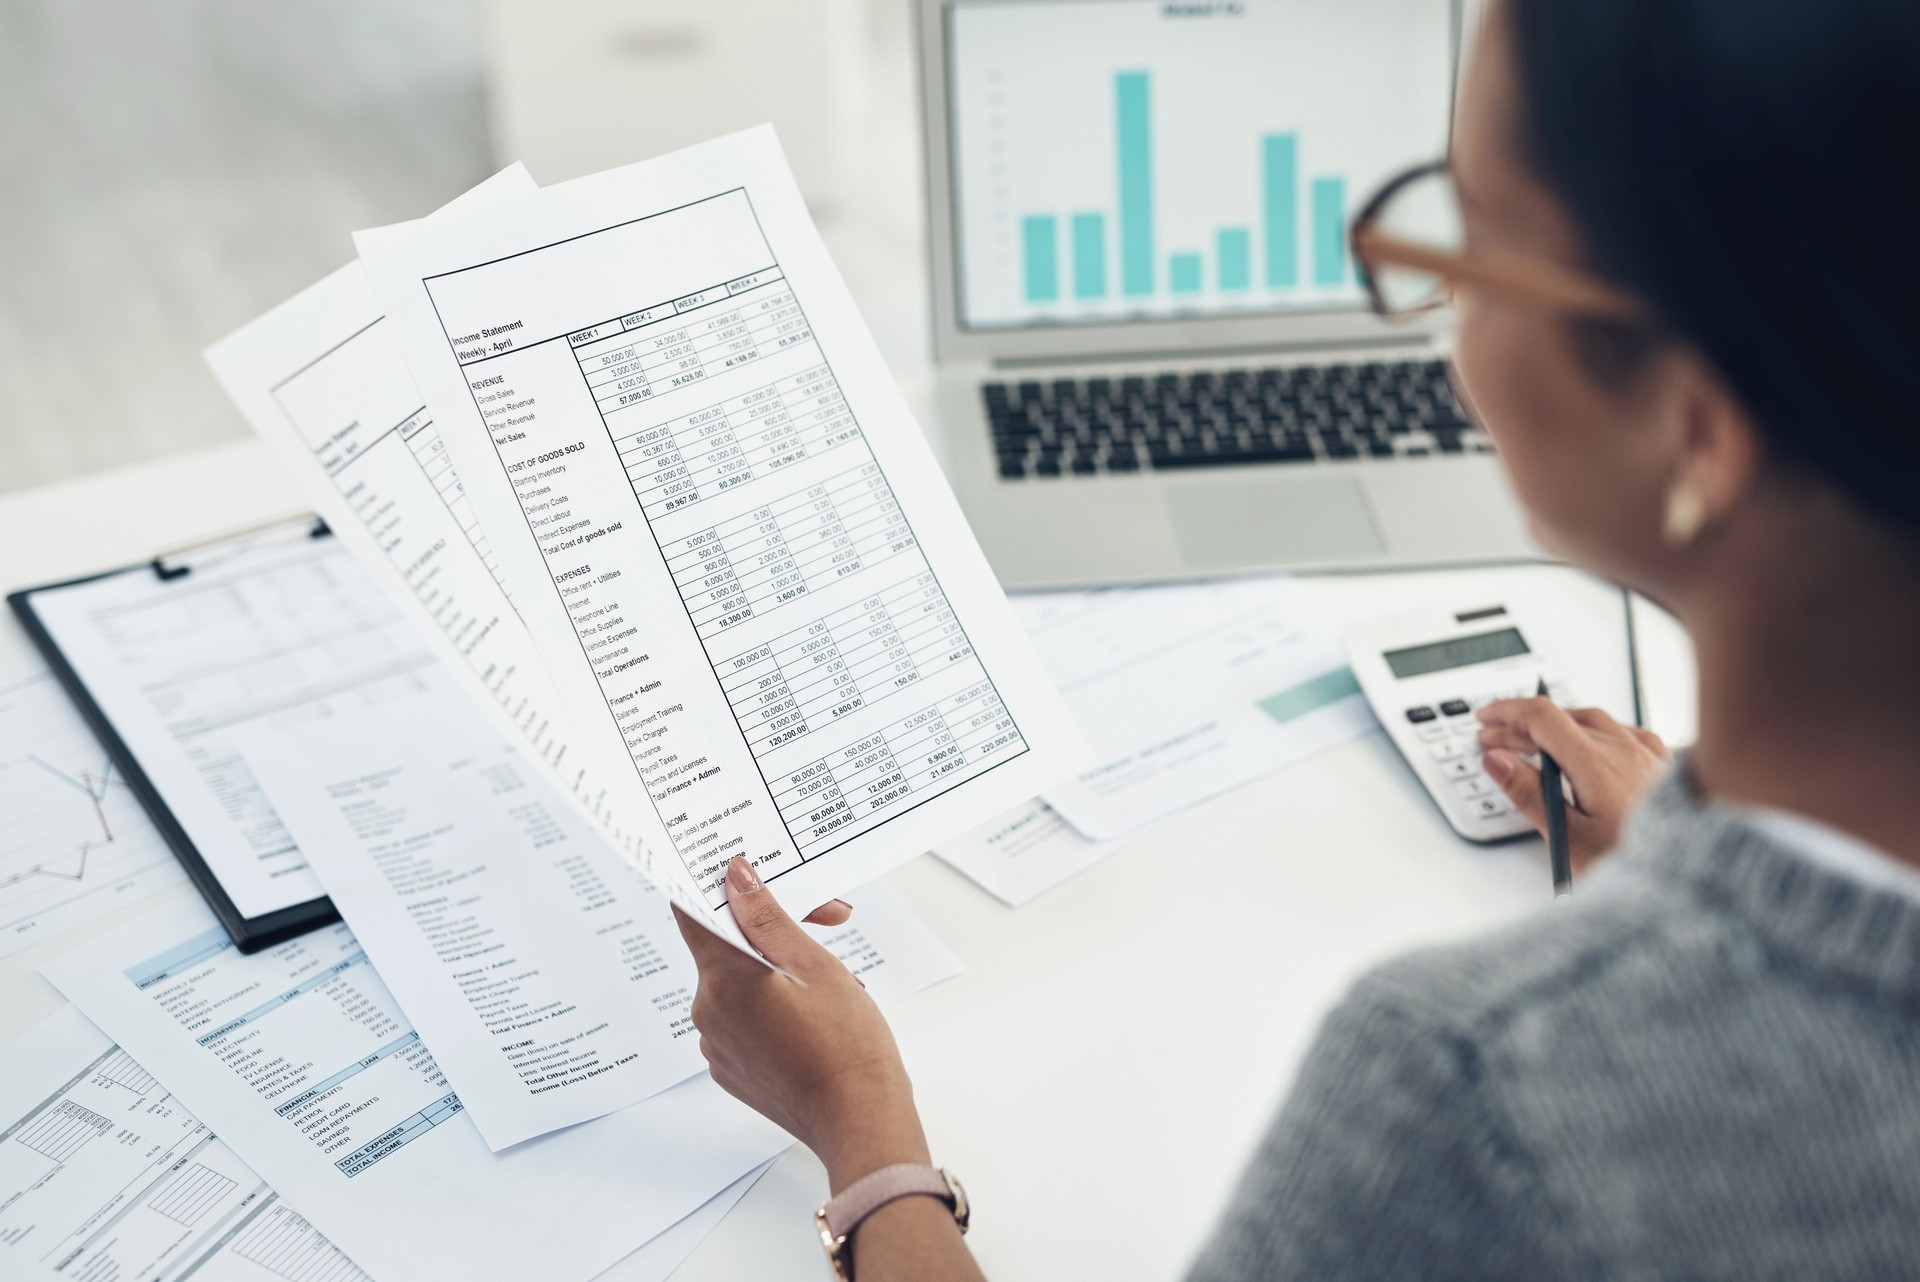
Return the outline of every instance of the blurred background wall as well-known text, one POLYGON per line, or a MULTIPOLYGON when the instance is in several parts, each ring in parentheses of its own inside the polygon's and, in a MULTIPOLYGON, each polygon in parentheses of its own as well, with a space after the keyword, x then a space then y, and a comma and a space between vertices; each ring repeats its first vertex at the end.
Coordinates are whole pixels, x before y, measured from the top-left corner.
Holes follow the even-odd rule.
POLYGON ((697 5, 649 0, 0 0, 0 491, 241 437, 247 431, 202 365, 200 349, 352 257, 352 230, 423 215, 515 157, 545 183, 646 156, 765 119, 775 120, 824 231, 890 356, 906 368, 924 360, 924 308, 909 281, 920 273, 918 159, 908 0, 713 0, 697 5))

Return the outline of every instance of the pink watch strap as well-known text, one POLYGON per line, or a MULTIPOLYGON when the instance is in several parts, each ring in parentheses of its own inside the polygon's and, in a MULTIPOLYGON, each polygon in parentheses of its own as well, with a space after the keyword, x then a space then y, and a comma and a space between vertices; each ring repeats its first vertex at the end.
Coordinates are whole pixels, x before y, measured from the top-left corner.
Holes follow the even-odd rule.
POLYGON ((946 1170, 915 1164, 899 1164, 881 1168, 852 1183, 818 1209, 815 1218, 828 1254, 841 1278, 851 1279, 852 1273, 848 1242, 858 1225, 882 1206, 904 1197, 920 1195, 934 1196, 949 1206, 962 1233, 967 1229, 970 1210, 965 1194, 958 1181, 946 1170))

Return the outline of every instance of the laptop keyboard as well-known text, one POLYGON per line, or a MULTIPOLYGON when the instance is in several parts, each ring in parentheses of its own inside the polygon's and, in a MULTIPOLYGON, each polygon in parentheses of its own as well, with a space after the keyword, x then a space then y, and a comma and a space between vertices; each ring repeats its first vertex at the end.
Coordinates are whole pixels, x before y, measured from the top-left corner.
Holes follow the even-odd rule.
POLYGON ((1238 465, 1402 458, 1491 451, 1491 442, 1468 422, 1451 388, 1443 361, 1356 363, 986 384, 983 393, 1002 478, 1162 471, 1238 465))

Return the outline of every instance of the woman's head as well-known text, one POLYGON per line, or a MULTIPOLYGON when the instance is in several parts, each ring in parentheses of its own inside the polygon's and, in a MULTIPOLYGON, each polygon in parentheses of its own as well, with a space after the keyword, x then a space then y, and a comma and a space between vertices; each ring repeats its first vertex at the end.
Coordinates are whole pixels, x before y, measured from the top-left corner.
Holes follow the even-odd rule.
POLYGON ((1676 591, 1702 560, 1688 527, 1705 526, 1704 544, 1760 523, 1775 533, 1802 516, 1810 530, 1831 519, 1863 521, 1920 546, 1920 379, 1908 369, 1920 347, 1920 250, 1908 244, 1920 179, 1907 159, 1920 149, 1920 5, 1910 0, 1496 0, 1464 94, 1453 154, 1470 249, 1494 250, 1576 265, 1625 287, 1650 305, 1646 324, 1622 324, 1549 313, 1491 290, 1460 291, 1459 368, 1465 387, 1496 437, 1541 539, 1580 563, 1654 591, 1676 591))

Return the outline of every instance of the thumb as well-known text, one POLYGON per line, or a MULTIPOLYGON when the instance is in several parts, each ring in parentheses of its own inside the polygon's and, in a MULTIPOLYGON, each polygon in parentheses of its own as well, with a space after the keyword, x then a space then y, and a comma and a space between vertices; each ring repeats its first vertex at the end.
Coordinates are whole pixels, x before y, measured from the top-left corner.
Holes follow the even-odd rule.
POLYGON ((1544 829, 1545 813, 1540 772, 1514 753, 1498 749, 1486 751, 1482 760, 1483 769, 1524 817, 1538 829, 1544 829))
POLYGON ((737 924, 752 946, 776 965, 787 966, 797 959, 802 946, 814 943, 767 889, 749 861, 737 855, 729 864, 726 876, 728 903, 737 924))

